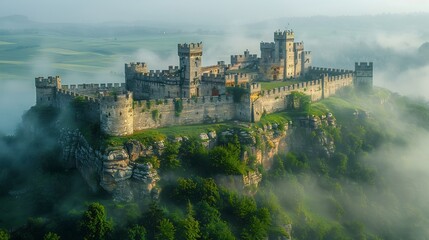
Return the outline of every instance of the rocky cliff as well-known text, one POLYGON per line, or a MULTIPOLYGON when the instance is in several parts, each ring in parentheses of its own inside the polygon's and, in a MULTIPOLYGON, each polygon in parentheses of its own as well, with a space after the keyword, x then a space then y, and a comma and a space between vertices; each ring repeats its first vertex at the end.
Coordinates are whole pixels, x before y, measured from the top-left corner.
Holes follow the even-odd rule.
POLYGON ((152 196, 153 197, 157 196, 156 184, 159 179, 158 173, 150 163, 140 163, 136 161, 139 157, 154 153, 152 147, 146 147, 136 141, 129 142, 126 146, 122 147, 107 149, 103 152, 93 149, 78 130, 71 131, 63 129, 60 134, 59 143, 63 149, 62 156, 62 161, 70 168, 77 168, 92 190, 97 191, 100 185, 105 190, 110 193, 115 201, 129 201, 133 199, 152 196))
MULTIPOLYGON (((110 147, 102 151, 93 149, 78 130, 70 130, 62 129, 59 141, 62 148, 62 160, 68 168, 77 168, 93 191, 97 191, 100 186, 105 190, 110 193, 115 201, 128 201, 146 198, 158 198, 159 188, 157 184, 160 179, 157 168, 150 162, 141 160, 153 157, 161 159, 165 146, 169 142, 178 142, 187 141, 188 137, 178 137, 144 144, 136 140, 130 140, 121 146, 110 147)), ((252 127, 248 125, 243 125, 219 132, 211 131, 199 134, 202 145, 209 149, 215 147, 219 141, 227 141, 228 137, 237 135, 242 147, 241 159, 248 164, 252 161, 267 170, 271 168, 274 156, 280 153, 285 153, 291 149, 308 153, 331 155, 335 149, 332 139, 328 139, 321 130, 317 128, 318 124, 313 121, 307 119, 307 124, 283 126, 276 124, 266 124, 261 127, 252 127), (313 139, 311 145, 308 141, 309 137, 313 139)), ((262 174, 255 170, 241 176, 234 176, 234 182, 243 188, 251 186, 255 189, 262 180, 262 174)))

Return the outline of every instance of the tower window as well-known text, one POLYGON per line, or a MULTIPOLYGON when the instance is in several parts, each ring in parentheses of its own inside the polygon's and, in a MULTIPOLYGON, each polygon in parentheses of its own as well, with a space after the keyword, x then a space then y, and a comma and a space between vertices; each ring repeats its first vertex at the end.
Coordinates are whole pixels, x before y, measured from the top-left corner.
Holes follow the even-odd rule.
POLYGON ((195 75, 195 77, 197 77, 197 73, 198 74, 196 70, 195 75))

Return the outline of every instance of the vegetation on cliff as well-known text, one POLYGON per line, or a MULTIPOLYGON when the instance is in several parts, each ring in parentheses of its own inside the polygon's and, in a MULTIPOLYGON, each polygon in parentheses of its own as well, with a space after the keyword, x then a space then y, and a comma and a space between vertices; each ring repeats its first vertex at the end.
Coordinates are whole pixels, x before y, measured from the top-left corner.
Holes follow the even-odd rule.
POLYGON ((114 203, 104 192, 94 193, 86 190, 85 184, 76 171, 65 169, 58 160, 59 150, 55 142, 57 114, 51 109, 32 109, 24 117, 24 123, 14 136, 3 136, 0 142, 0 213, 0 237, 15 239, 74 239, 266 239, 288 238, 290 233, 294 239, 415 239, 428 237, 426 225, 429 220, 429 214, 425 204, 425 192, 420 181, 426 180, 422 171, 411 175, 414 163, 423 171, 427 166, 420 161, 425 155, 417 151, 427 140, 429 125, 429 107, 424 101, 403 97, 378 88, 365 97, 347 88, 338 96, 307 105, 300 95, 296 95, 300 107, 291 112, 279 113, 264 116, 260 123, 247 127, 247 132, 254 137, 258 148, 270 148, 259 129, 270 129, 275 125, 277 130, 284 131, 288 128, 288 153, 275 155, 271 169, 265 170, 253 162, 251 155, 243 162, 243 154, 248 149, 239 135, 219 136, 217 145, 208 149, 201 144, 198 133, 214 130, 218 132, 239 128, 238 132, 246 130, 246 126, 229 123, 205 126, 175 127, 144 132, 129 137, 105 139, 109 147, 121 145, 131 139, 136 139, 146 144, 173 136, 189 136, 183 143, 168 141, 159 159, 138 159, 159 165, 161 192, 157 201, 146 200, 128 203, 114 203), (262 181, 256 192, 237 187, 235 177, 255 170, 262 171, 262 181), (308 121, 316 121, 316 125, 309 125, 308 121), (301 127, 299 120, 306 123, 301 127))

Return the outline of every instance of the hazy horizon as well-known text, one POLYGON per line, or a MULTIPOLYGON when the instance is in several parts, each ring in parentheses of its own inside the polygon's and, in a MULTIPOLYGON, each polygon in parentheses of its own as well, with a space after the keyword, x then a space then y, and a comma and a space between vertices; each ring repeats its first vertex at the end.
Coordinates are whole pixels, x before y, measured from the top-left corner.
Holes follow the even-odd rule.
POLYGON ((3 0, 0 4, 0 16, 23 15, 35 21, 51 23, 90 23, 147 21, 151 23, 155 22, 164 23, 185 23, 194 25, 205 24, 219 25, 232 24, 240 24, 286 17, 336 16, 354 16, 388 14, 429 13, 429 0, 401 0, 393 1, 381 0, 341 1, 327 0, 322 3, 312 0, 296 1, 270 0, 259 2, 218 0, 218 1, 205 1, 184 0, 180 1, 166 0, 161 1, 149 0, 144 2, 135 0, 126 0, 118 2, 108 2, 99 0, 87 1, 78 0, 68 1, 42 0, 38 1, 22 0, 3 0))

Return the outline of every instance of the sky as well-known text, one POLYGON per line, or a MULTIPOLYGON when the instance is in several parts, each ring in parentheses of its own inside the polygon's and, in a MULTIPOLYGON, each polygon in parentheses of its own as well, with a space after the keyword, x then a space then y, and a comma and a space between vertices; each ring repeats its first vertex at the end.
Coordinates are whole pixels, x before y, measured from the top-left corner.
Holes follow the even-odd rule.
POLYGON ((135 21, 160 22, 195 23, 212 24, 228 22, 235 23, 242 23, 284 17, 304 17, 318 15, 332 16, 401 13, 429 12, 429 0, 340 0, 302 0, 298 1, 282 0, 266 0, 262 1, 246 0, 128 0, 117 1, 109 0, 8 0, 0 0, 0 16, 17 15, 24 15, 35 21, 52 22, 96 23, 113 21, 126 22, 135 21))

